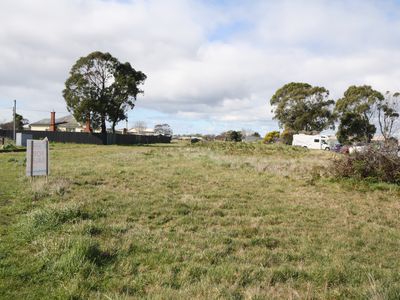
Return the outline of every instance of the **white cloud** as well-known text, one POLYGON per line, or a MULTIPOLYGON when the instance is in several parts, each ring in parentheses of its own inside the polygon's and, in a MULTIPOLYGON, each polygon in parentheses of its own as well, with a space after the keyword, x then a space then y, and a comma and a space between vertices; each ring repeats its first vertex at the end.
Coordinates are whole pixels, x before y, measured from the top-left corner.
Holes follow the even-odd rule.
MULTIPOLYGON (((350 84, 370 84, 383 91, 398 89, 400 57, 397 50, 400 45, 399 5, 392 1, 246 1, 237 1, 220 6, 213 2, 174 0, 169 1, 153 0, 122 1, 78 0, 21 0, 17 1, 3 0, 0 5, 0 108, 9 105, 13 99, 18 99, 19 105, 27 109, 66 111, 61 92, 71 66, 78 58, 96 50, 108 51, 121 60, 131 62, 134 67, 146 73, 149 77, 144 86, 145 96, 138 99, 138 106, 166 113, 172 118, 186 118, 187 122, 207 119, 211 125, 206 130, 222 128, 228 123, 268 124, 272 118, 268 101, 277 88, 290 81, 301 81, 324 86, 331 90, 332 96, 339 97, 350 84)), ((31 119, 42 117, 45 112, 26 111, 25 115, 31 119)))

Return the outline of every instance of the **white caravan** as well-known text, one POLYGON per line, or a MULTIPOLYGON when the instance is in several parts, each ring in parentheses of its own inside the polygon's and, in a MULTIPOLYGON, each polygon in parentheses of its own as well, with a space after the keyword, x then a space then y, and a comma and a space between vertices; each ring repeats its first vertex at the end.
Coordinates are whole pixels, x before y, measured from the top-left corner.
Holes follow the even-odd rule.
POLYGON ((330 150, 330 146, 327 141, 328 139, 328 136, 316 135, 296 134, 293 135, 293 140, 292 145, 295 146, 299 146, 310 149, 315 149, 330 150))

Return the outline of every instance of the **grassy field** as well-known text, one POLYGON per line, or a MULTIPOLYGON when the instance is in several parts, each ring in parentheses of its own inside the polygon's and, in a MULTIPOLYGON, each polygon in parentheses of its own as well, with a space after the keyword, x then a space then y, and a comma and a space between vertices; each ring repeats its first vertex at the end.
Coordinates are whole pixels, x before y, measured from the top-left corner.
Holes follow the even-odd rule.
POLYGON ((394 185, 330 179, 324 175, 333 154, 281 146, 252 146, 218 143, 193 146, 181 144, 130 147, 59 144, 51 146, 51 175, 48 181, 37 177, 32 182, 24 176, 24 153, 0 153, 0 299, 129 299, 133 298, 178 299, 184 298, 209 299, 400 299, 400 187, 394 185))

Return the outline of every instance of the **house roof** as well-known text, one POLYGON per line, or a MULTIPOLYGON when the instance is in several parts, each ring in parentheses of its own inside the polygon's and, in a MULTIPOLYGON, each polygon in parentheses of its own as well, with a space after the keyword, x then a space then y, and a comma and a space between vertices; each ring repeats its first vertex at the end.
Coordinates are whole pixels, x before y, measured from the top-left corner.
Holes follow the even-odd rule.
MULTIPOLYGON (((76 128, 81 126, 80 125, 72 115, 68 115, 60 118, 56 118, 55 123, 58 127, 72 128, 76 128)), ((50 126, 50 119, 48 118, 46 118, 30 124, 30 126, 50 126)))

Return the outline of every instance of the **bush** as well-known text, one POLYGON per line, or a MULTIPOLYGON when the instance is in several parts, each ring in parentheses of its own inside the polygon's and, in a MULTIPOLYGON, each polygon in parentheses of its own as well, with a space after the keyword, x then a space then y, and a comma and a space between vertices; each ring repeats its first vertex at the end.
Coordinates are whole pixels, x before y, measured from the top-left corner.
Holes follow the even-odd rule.
POLYGON ((18 149, 17 148, 15 145, 11 144, 4 144, 6 145, 1 145, 0 148, 0 150, 4 150, 11 151, 18 149))
POLYGON ((375 149, 370 146, 361 151, 355 152, 351 155, 345 155, 340 158, 333 161, 332 171, 336 177, 340 177, 360 179, 369 179, 375 181, 377 181, 400 184, 400 157, 397 156, 397 148, 394 152, 387 149, 389 148, 375 149))
POLYGON ((280 137, 280 138, 282 142, 283 143, 288 145, 292 145, 294 132, 293 131, 289 129, 285 129, 282 133, 280 137))
POLYGON ((275 143, 279 140, 280 136, 280 132, 278 131, 272 131, 268 133, 267 133, 264 138, 264 143, 270 144, 271 143, 275 143))
POLYGON ((237 142, 241 142, 243 137, 241 132, 237 131, 230 130, 225 133, 225 141, 237 142))

